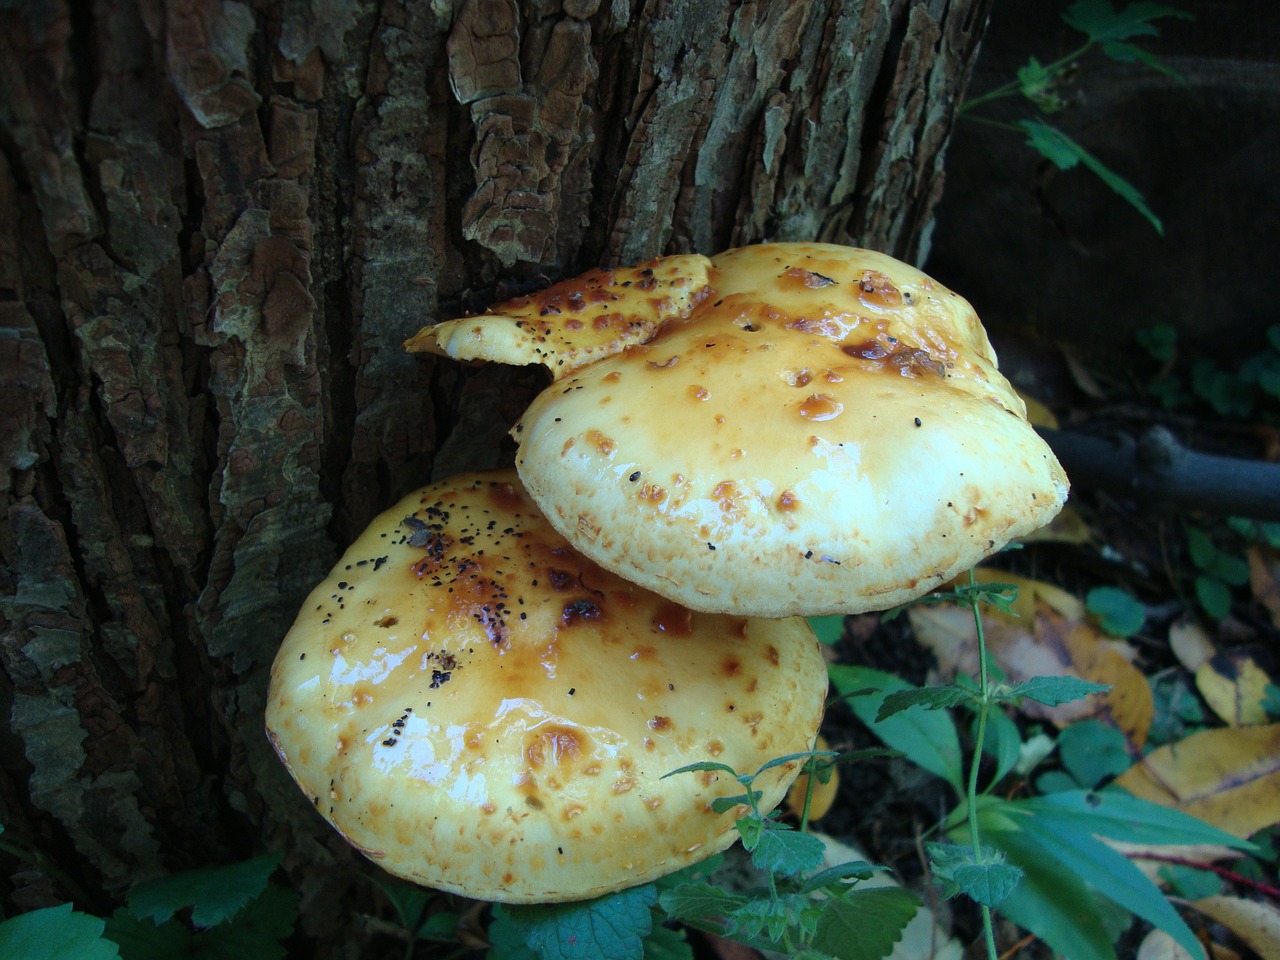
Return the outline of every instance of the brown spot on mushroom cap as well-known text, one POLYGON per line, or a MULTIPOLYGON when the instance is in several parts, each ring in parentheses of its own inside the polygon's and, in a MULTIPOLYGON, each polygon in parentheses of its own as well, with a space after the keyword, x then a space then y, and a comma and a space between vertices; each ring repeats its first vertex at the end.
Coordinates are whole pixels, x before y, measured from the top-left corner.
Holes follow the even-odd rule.
MULTIPOLYGON (((532 506, 512 470, 454 478, 413 494, 374 522, 306 601, 273 666, 267 720, 270 740, 307 797, 344 836, 391 872, 415 882, 481 899, 524 902, 582 899, 654 878, 723 848, 735 838, 732 814, 711 811, 713 799, 741 790, 731 777, 662 776, 681 766, 713 757, 751 771, 779 753, 806 750, 816 732, 826 691, 825 669, 813 637, 803 620, 754 620, 697 614, 614 576, 576 552, 532 506), (421 577, 411 569, 427 548, 404 518, 413 516, 448 544, 421 577), (705 707, 728 696, 741 707, 732 724, 719 723, 705 707), (740 717, 755 714, 767 718, 756 733, 740 717), (741 661, 742 670, 725 674, 726 657, 741 661), (338 603, 353 594, 369 603, 338 603)), ((757 784, 767 808, 779 801, 795 771, 778 770, 757 784)))

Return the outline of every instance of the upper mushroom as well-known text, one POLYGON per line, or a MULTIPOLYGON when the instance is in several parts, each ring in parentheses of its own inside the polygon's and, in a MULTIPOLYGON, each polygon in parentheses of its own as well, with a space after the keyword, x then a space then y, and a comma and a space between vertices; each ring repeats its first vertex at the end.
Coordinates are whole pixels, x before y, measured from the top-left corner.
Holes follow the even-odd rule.
MULTIPOLYGON (((890 607, 921 595, 1012 540, 1049 522, 1066 500, 1068 481, 1050 450, 1025 420, 1025 406, 998 370, 994 352, 970 304, 921 272, 882 254, 834 245, 786 243, 743 247, 712 258, 706 286, 643 339, 563 375, 535 400, 513 432, 520 443, 516 466, 527 489, 551 522, 576 548, 609 570, 693 609, 769 617, 853 612, 890 607)), ((581 309, 559 315, 558 337, 589 329, 603 308, 580 297, 581 309)), ((536 350, 473 353, 509 362, 545 362, 536 350)), ((502 306, 464 323, 477 330, 507 312, 502 306)), ((689 258, 674 258, 685 276, 689 258)), ((558 285, 538 296, 556 299, 558 285)), ((610 300, 608 312, 626 308, 610 300)))

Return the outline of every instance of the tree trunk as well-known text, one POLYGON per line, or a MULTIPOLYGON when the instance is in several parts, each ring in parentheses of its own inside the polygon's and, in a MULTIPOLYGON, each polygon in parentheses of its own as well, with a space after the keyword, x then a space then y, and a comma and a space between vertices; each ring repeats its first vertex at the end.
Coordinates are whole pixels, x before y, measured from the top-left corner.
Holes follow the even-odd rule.
POLYGON ((135 880, 279 849, 302 892, 307 929, 352 928, 350 908, 325 908, 346 891, 359 861, 307 805, 265 742, 261 717, 270 660, 303 597, 373 514, 427 480, 509 460, 505 430, 542 383, 530 370, 467 367, 405 354, 400 342, 422 325, 592 266, 773 239, 820 239, 868 246, 919 261, 941 184, 941 159, 990 0, 383 0, 253 0, 34 0, 0 6, 0 617, 0 707, 9 721, 1 738, 0 815, 8 838, 44 852, 42 871, 3 857, 5 911, 71 898, 102 912, 135 880))

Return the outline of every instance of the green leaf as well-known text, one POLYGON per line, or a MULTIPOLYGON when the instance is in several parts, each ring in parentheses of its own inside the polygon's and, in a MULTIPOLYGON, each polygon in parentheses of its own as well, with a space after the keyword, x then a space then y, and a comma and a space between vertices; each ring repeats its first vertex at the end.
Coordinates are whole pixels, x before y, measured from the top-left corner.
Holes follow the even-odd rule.
POLYGON ((1161 363, 1170 363, 1176 355, 1176 350, 1178 334, 1174 326, 1164 323, 1160 323, 1139 329, 1135 334, 1135 338, 1140 346, 1154 359, 1161 363))
POLYGON ((1104 586, 1091 589, 1086 597, 1086 609, 1097 618, 1102 629, 1113 636, 1125 638, 1137 633, 1146 621, 1146 608, 1129 591, 1116 587, 1104 586))
POLYGON ((192 922, 198 927, 210 927, 224 922, 261 894, 266 887, 267 879, 279 863, 279 854, 272 854, 229 866, 194 870, 146 882, 133 889, 127 896, 127 908, 138 918, 150 918, 161 924, 185 907, 193 907, 192 922))
POLYGON ((1066 171, 1082 163, 1111 189, 1149 221, 1158 234, 1163 235, 1163 224, 1145 202, 1140 192, 1131 184, 1094 157, 1075 141, 1060 130, 1040 121, 1024 119, 1016 122, 1027 135, 1027 144, 1056 165, 1060 169, 1066 171))
POLYGON ((975 700, 975 694, 956 685, 918 688, 896 691, 885 696, 876 717, 876 723, 881 723, 885 720, 912 707, 919 707, 926 710, 935 710, 946 709, 975 700))
POLYGON ((727 926, 725 918, 741 908, 748 901, 746 896, 703 881, 694 881, 663 891, 659 896, 659 906, 673 919, 709 929, 718 933, 724 933, 727 926))
POLYGON ((1133 2, 1117 12, 1108 0, 1076 0, 1062 16, 1062 20, 1074 29, 1086 35, 1092 42, 1122 41, 1137 36, 1155 36, 1159 31, 1150 23, 1161 18, 1195 19, 1190 13, 1155 2, 1133 2))
MULTIPOLYGON (((1202 956, 1197 939, 1160 890, 1128 859, 1097 839, 1088 827, 1082 828, 1063 818, 1050 819, 1034 816, 1020 818, 1021 836, 1025 844, 1038 853, 1039 859, 1055 862, 1060 870, 1074 875, 1103 896, 1165 931, 1194 956, 1202 956)), ((1043 799, 1048 800, 1068 795, 1055 794, 1043 799)))
POLYGON ((297 914, 299 896, 295 891, 269 884, 261 895, 250 903, 230 920, 195 935, 192 941, 192 956, 205 960, 285 960, 286 952, 281 941, 291 935, 297 914))
POLYGON ((972 844, 930 843, 927 848, 935 876, 943 882, 945 895, 949 897, 959 892, 980 904, 995 908, 1012 892, 1022 875, 1022 870, 1006 863, 1003 851, 986 847, 980 856, 976 855, 972 844))
POLYGON ((1018 830, 999 829, 980 814, 979 821, 985 842, 997 846, 1005 852, 1009 861, 1023 869, 1023 878, 1000 905, 1001 914, 1039 938, 1056 954, 1068 956, 1073 960, 1115 960, 1112 938, 1100 920, 1097 902, 1080 879, 1039 855, 1018 830))
POLYGON ((1045 68, 1035 57, 1031 57, 1023 67, 1018 70, 1016 75, 1021 95, 1032 101, 1038 109, 1046 113, 1052 113, 1061 109, 1065 103, 1055 90, 1056 73, 1045 68))
POLYGON ((1120 42, 1107 41, 1101 44, 1102 51, 1110 58, 1118 62, 1127 63, 1140 63, 1162 74, 1175 79, 1182 79, 1182 75, 1151 53, 1131 44, 1120 42))
POLYGON ((740 779, 738 773, 733 767, 726 764, 712 761, 700 761, 680 767, 662 775, 661 779, 665 779, 682 773, 710 771, 727 773, 736 779, 740 779))
POLYGON ((1087 681, 1076 676, 1039 676, 1001 686, 1000 699, 1026 698, 1046 705, 1054 706, 1080 699, 1091 694, 1107 691, 1108 686, 1087 681))
POLYGON ((539 960, 538 955, 528 947, 525 941, 523 928, 517 926, 502 905, 495 905, 492 910, 490 922, 485 933, 491 947, 486 956, 486 960, 539 960))
POLYGON ((896 691, 914 689, 907 682, 893 675, 862 666, 834 664, 828 668, 832 683, 840 693, 868 688, 876 692, 849 700, 850 707, 862 722, 889 747, 900 751, 915 764, 949 782, 959 794, 964 795, 964 785, 959 738, 953 721, 947 713, 914 707, 880 722, 875 720, 886 695, 896 691))
POLYGON ((849 881, 869 879, 874 873, 878 868, 865 861, 847 861, 847 862, 827 868, 807 878, 800 888, 800 892, 809 893, 825 889, 832 893, 847 889, 849 881))
POLYGON ((1042 823, 1060 824, 1119 841, 1141 844, 1192 845, 1223 845, 1253 853, 1254 845, 1192 816, 1131 795, 1114 787, 1101 791, 1080 790, 1000 804, 996 807, 1015 807, 1033 815, 1042 823))
POLYGON ((428 903, 434 895, 432 891, 421 887, 375 880, 374 882, 392 904, 396 912, 400 926, 409 931, 416 930, 422 918, 428 903))
POLYGON ((876 960, 888 956, 921 905, 919 899, 902 888, 854 889, 825 902, 818 919, 817 930, 812 942, 812 947, 839 960, 876 960))
POLYGON ((0 957, 24 960, 112 960, 120 955, 117 944, 102 937, 105 926, 103 919, 75 911, 70 903, 23 913, 0 922, 0 957))
POLYGON ((650 932, 653 926, 651 907, 657 900, 657 891, 651 883, 586 901, 560 904, 528 906, 506 906, 501 909, 510 919, 527 945, 543 960, 640 960, 643 956, 643 940, 650 932))
POLYGON ((808 623, 820 642, 825 645, 834 645, 843 637, 845 617, 841 615, 831 615, 833 616, 809 617, 808 623))
POLYGON ((456 940, 460 917, 451 911, 441 911, 426 918, 418 927, 414 935, 415 939, 442 942, 452 942, 456 940))
POLYGON ((105 936, 119 946, 121 960, 173 960, 191 955, 192 933, 185 925, 176 920, 170 920, 158 926, 153 920, 136 917, 122 906, 106 921, 105 936))
MULTIPOLYGON (((1014 769, 1020 759, 1022 743, 1020 733, 1016 724, 1003 710, 996 709, 989 712, 984 735, 983 751, 995 760, 996 768, 991 780, 992 786, 1000 782, 1008 773, 1014 769)), ((973 718, 973 737, 977 735, 978 717, 973 718)))
POLYGON ((1124 735, 1115 727, 1094 719, 1085 719, 1072 724, 1063 730, 1058 739, 1059 756, 1064 767, 1074 780, 1076 787, 1093 788, 1106 778, 1119 775, 1131 766, 1134 759, 1129 753, 1124 735))
POLYGON ((688 943, 685 929, 674 929, 656 924, 645 938, 643 944, 643 960, 695 960, 692 946, 688 943))
POLYGON ((761 871, 788 876, 797 876, 821 866, 825 848, 821 840, 811 834, 801 833, 784 824, 771 820, 762 821, 745 818, 738 821, 739 832, 744 835, 744 846, 746 846, 744 827, 756 822, 761 825, 754 844, 750 847, 752 863, 761 871))
POLYGON ((1222 620, 1229 616, 1232 602, 1230 591, 1226 584, 1214 577, 1200 575, 1195 578, 1194 587, 1197 598, 1205 612, 1216 620, 1222 620))

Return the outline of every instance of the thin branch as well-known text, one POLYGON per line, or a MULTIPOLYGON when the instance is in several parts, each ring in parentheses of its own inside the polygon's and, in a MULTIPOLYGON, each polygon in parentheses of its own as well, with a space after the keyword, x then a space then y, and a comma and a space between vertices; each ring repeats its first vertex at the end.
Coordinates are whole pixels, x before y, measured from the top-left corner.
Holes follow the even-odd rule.
POLYGON ((1174 512, 1202 512, 1267 521, 1280 521, 1280 464, 1205 454, 1184 447, 1168 429, 1156 425, 1135 438, 1128 436, 1112 439, 1082 433, 1036 428, 1061 462, 1073 484, 1078 487, 1099 488, 1135 499, 1146 509, 1174 512))

